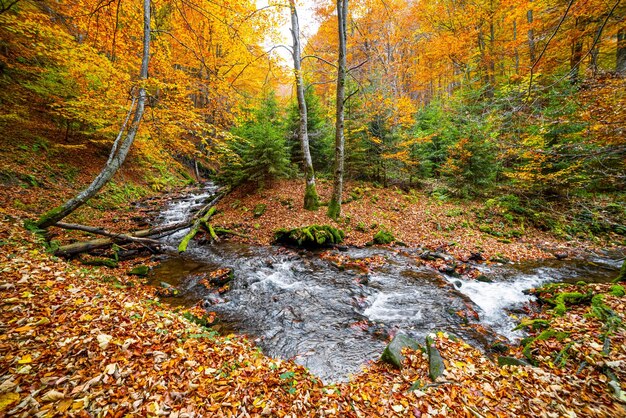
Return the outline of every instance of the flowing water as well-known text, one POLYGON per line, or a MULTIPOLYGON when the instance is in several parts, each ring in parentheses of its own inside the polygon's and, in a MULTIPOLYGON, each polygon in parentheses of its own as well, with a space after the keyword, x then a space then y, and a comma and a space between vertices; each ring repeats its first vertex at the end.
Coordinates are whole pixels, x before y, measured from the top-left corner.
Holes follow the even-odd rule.
MULTIPOLYGON (((367 273, 357 269, 343 268, 318 252, 295 251, 273 246, 258 246, 226 242, 202 246, 192 241, 185 256, 167 259, 153 271, 152 283, 166 282, 179 288, 181 296, 169 299, 174 304, 193 305, 202 299, 208 309, 218 312, 224 328, 249 335, 267 355, 294 360, 327 381, 343 380, 350 374, 359 371, 364 364, 379 357, 390 335, 401 332, 422 340, 426 334, 435 330, 449 331, 483 348, 497 338, 518 339, 522 334, 511 331, 517 322, 513 318, 531 298, 522 292, 546 282, 563 281, 607 281, 616 275, 617 263, 600 257, 590 261, 555 261, 502 266, 475 265, 492 283, 446 276, 419 262, 420 249, 350 248, 344 251, 331 250, 330 256, 374 261, 367 273), (223 267, 233 268, 234 274, 231 290, 221 295, 204 287, 199 281, 212 271, 223 267), (470 321, 482 325, 487 332, 468 326, 456 312, 469 310, 479 315, 470 321)), ((216 190, 212 185, 204 190, 177 200, 164 211, 161 218, 163 223, 180 221, 205 203, 216 190)), ((183 237, 184 231, 168 238, 175 244, 183 237)))

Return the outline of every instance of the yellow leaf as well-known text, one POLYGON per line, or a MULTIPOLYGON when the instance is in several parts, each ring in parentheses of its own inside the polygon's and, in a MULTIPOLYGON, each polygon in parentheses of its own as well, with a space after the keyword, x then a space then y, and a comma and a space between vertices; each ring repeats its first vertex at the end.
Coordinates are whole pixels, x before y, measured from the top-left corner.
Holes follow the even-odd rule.
POLYGON ((19 394, 15 393, 6 393, 8 394, 4 394, 0 395, 0 412, 6 409, 11 405, 18 401, 20 398, 19 394))
POLYGON ((31 355, 27 354, 19 360, 18 359, 18 364, 28 364, 33 362, 31 355))
POLYGON ((15 329, 16 332, 25 332, 29 331, 33 329, 32 326, 28 325, 18 328, 15 329))
POLYGON ((35 323, 35 325, 42 325, 49 324, 51 322, 49 318, 45 317, 44 317, 35 323))

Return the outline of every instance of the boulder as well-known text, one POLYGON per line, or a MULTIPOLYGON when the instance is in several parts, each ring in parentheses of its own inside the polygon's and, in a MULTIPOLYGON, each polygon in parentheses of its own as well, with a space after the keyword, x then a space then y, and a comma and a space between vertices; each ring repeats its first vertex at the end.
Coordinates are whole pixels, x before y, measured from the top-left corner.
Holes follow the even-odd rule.
POLYGON ((404 360, 404 356, 402 354, 402 349, 406 347, 417 350, 421 348, 420 344, 415 340, 403 334, 397 334, 387 346, 382 353, 381 360, 393 365, 398 368, 402 368, 402 364, 404 360))

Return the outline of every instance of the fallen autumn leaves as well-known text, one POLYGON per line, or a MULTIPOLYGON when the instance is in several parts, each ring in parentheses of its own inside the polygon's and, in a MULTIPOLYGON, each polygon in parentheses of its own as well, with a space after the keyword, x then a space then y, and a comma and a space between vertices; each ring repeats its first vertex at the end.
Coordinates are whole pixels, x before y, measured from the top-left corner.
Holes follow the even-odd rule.
MULTIPOLYGON (((0 296, 0 416, 158 416, 181 417, 204 416, 321 416, 354 417, 393 416, 469 416, 480 417, 503 416, 625 416, 624 408, 611 394, 601 367, 626 362, 626 337, 622 326, 611 337, 610 355, 605 355, 596 349, 601 342, 601 322, 583 316, 587 307, 574 306, 554 322, 555 327, 573 326, 579 354, 560 369, 550 363, 551 354, 567 342, 539 341, 534 348, 539 367, 499 367, 477 350, 441 334, 435 340, 445 362, 446 372, 434 386, 428 377, 428 359, 421 351, 408 352, 405 366, 400 372, 380 362, 344 384, 325 385, 301 367, 289 362, 265 357, 243 337, 218 336, 186 320, 172 308, 159 304, 150 288, 129 283, 128 278, 108 276, 99 269, 80 268, 42 253, 37 244, 14 224, 4 220, 0 222, 2 241, 0 296), (579 356, 594 362, 577 373, 579 356), (117 279, 124 285, 113 286, 112 279, 117 279)), ((626 308, 623 299, 607 297, 605 302, 623 319, 626 308)))

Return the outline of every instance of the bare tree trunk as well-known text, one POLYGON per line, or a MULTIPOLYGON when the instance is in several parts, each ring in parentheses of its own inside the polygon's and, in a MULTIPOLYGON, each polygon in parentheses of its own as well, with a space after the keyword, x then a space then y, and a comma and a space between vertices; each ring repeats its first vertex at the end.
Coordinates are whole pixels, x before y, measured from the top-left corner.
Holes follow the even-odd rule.
POLYGON ((344 115, 345 85, 347 69, 346 47, 347 39, 347 18, 348 0, 337 0, 338 30, 339 45, 338 58, 338 70, 336 100, 336 121, 335 144, 334 179, 333 191, 327 212, 328 216, 334 219, 338 218, 341 214, 341 209, 343 186, 344 162, 344 147, 345 143, 344 130, 344 115))
POLYGON ((307 108, 304 91, 304 85, 301 64, 302 65, 299 22, 294 0, 290 0, 291 22, 292 26, 291 30, 293 39, 293 49, 292 53, 293 57, 299 115, 299 129, 298 134, 303 154, 305 176, 306 182, 304 197, 304 208, 308 210, 317 210, 319 206, 319 198, 316 190, 315 175, 310 151, 308 131, 307 127, 308 121, 307 108))
POLYGON ((528 33, 529 57, 531 67, 535 62, 536 58, 535 47, 535 40, 533 24, 534 20, 533 14, 533 10, 531 9, 527 11, 527 21, 530 26, 528 33))
POLYGON ((578 30, 578 34, 572 41, 571 53, 570 60, 570 72, 569 74, 571 83, 574 84, 578 83, 580 76, 580 63, 583 56, 583 39, 586 23, 581 17, 576 19, 576 27, 578 30))
POLYGON ((620 74, 626 74, 626 28, 622 28, 618 30, 617 37, 616 63, 616 72, 620 74))
POLYGON ((143 82, 148 76, 149 51, 150 43, 150 0, 143 0, 144 19, 143 38, 143 50, 139 81, 139 89, 138 98, 134 98, 130 106, 128 114, 113 145, 106 165, 89 186, 74 197, 63 204, 46 212, 35 224, 38 228, 46 229, 67 216, 85 203, 97 193, 113 176, 123 163, 129 151, 137 133, 144 111, 147 94, 143 82), (132 122, 122 142, 122 140, 129 120, 132 114, 132 122))
MULTIPOLYGON (((520 62, 519 51, 517 45, 516 45, 514 49, 514 64, 515 74, 519 74, 519 66, 520 62)), ((513 40, 517 42, 517 20, 513 20, 513 40)))

